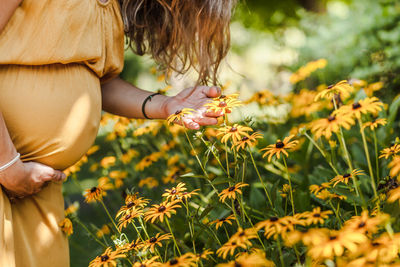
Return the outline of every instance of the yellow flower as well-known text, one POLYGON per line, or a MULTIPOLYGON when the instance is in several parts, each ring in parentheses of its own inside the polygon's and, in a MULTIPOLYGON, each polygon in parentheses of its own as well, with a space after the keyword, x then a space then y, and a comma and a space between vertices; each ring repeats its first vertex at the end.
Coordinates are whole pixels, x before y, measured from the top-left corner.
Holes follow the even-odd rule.
MULTIPOLYGON (((229 242, 226 243, 217 250, 217 254, 218 256, 223 258, 224 260, 227 257, 228 253, 232 256, 233 256, 234 252, 239 246, 234 242, 227 241, 229 242)), ((246 248, 245 246, 244 248, 246 248)))
POLYGON ((149 221, 150 219, 151 223, 154 223, 158 218, 162 223, 164 219, 164 215, 168 217, 169 219, 171 216, 171 214, 176 214, 176 208, 180 208, 181 206, 177 204, 179 201, 175 200, 175 201, 168 202, 166 201, 158 205, 157 204, 150 208, 145 214, 145 221, 149 221))
POLYGON ((362 129, 363 128, 364 129, 368 127, 370 127, 370 130, 374 131, 379 125, 381 125, 383 126, 387 124, 387 119, 383 118, 379 118, 377 119, 376 119, 372 121, 363 123, 362 129))
POLYGON ((382 154, 378 157, 387 159, 391 156, 394 156, 400 152, 400 144, 395 144, 389 148, 387 148, 383 149, 380 153, 382 154))
POLYGON ((348 115, 350 114, 358 119, 361 119, 361 115, 370 113, 374 115, 375 115, 380 111, 381 111, 383 107, 383 103, 379 101, 379 99, 375 97, 371 97, 373 98, 366 98, 352 104, 346 105, 341 106, 338 110, 334 111, 333 115, 339 116, 348 115))
POLYGON ((354 91, 354 88, 349 84, 347 80, 343 80, 333 85, 328 86, 327 88, 316 95, 315 100, 316 101, 322 98, 326 98, 330 99, 334 97, 335 95, 339 95, 344 98, 346 98, 351 95, 349 94, 354 91))
MULTIPOLYGON (((286 198, 289 192, 290 192, 290 188, 289 184, 285 184, 283 185, 281 190, 279 190, 280 195, 284 198, 286 198)), ((293 192, 295 191, 294 189, 293 192)))
POLYGON ((110 233, 110 227, 109 229, 108 225, 103 225, 101 229, 100 229, 96 232, 96 236, 99 238, 101 238, 105 235, 111 234, 110 233))
POLYGON ((353 180, 356 176, 363 175, 364 175, 364 172, 361 170, 355 169, 350 173, 349 173, 342 175, 338 175, 331 180, 330 183, 333 184, 333 188, 334 187, 340 182, 344 183, 347 185, 349 181, 349 179, 353 178, 353 180))
POLYGON ((332 193, 330 192, 326 189, 323 190, 315 194, 316 197, 323 200, 328 200, 336 198, 342 200, 346 199, 346 196, 342 196, 335 193, 332 193))
POLYGON ((161 156, 163 156, 163 153, 161 152, 155 152, 143 158, 140 162, 135 165, 135 170, 142 171, 146 168, 153 164, 154 162, 158 161, 161 156))
POLYGON ((262 134, 258 133, 259 132, 254 132, 252 135, 248 136, 243 136, 241 139, 241 140, 234 142, 231 149, 235 148, 236 146, 236 150, 239 151, 239 149, 244 149, 247 147, 252 147, 256 145, 257 139, 263 138, 262 134))
POLYGON ((161 241, 164 240, 169 240, 172 236, 173 235, 169 234, 160 235, 160 233, 157 233, 156 236, 152 237, 147 240, 146 241, 144 245, 145 249, 150 249, 150 250, 153 254, 156 246, 162 247, 162 245, 161 241))
POLYGON ((138 186, 141 187, 145 186, 146 184, 149 189, 152 189, 158 186, 159 184, 159 182, 153 177, 148 177, 144 179, 140 179, 138 186))
POLYGON ((386 200, 390 203, 396 202, 395 201, 400 199, 400 187, 399 187, 394 189, 390 191, 389 190, 388 196, 388 200, 386 200))
POLYGON ((218 194, 220 198, 219 200, 224 203, 226 198, 232 199, 236 199, 236 193, 241 194, 242 194, 241 187, 248 186, 248 184, 242 183, 240 182, 236 184, 225 189, 220 193, 218 194))
POLYGON ((208 103, 207 103, 203 106, 207 107, 207 111, 210 112, 220 113, 221 112, 222 114, 231 113, 231 112, 234 107, 238 107, 243 105, 241 101, 237 99, 238 95, 239 94, 232 94, 230 95, 221 95, 220 97, 214 98, 212 102, 208 103))
POLYGON ((168 124, 170 124, 170 125, 174 123, 181 122, 183 117, 187 115, 189 115, 196 111, 195 110, 190 108, 185 108, 181 110, 177 110, 174 114, 169 115, 167 119, 168 124))
POLYGON ((298 140, 290 141, 294 136, 295 135, 291 135, 289 136, 284 138, 282 142, 279 138, 275 144, 272 144, 263 149, 260 150, 263 151, 267 151, 263 154, 263 158, 267 156, 268 156, 268 161, 269 163, 274 155, 279 159, 280 157, 280 152, 288 157, 288 154, 286 150, 292 149, 296 147, 298 144, 298 140))
POLYGON ((232 125, 234 126, 225 126, 221 128, 218 129, 218 133, 217 136, 222 135, 223 135, 222 139, 221 140, 222 143, 226 143, 230 138, 233 143, 234 143, 242 139, 243 136, 249 137, 249 134, 246 132, 250 132, 254 130, 249 127, 243 126, 236 124, 232 125))
POLYGON ((98 256, 93 260, 90 262, 89 267, 99 267, 103 266, 106 267, 115 267, 117 266, 117 262, 116 259, 121 258, 125 258, 126 256, 118 251, 112 251, 112 247, 108 247, 104 253, 100 256, 98 256))
POLYGON ((325 229, 319 229, 321 235, 317 236, 312 240, 311 239, 310 244, 306 244, 309 248, 308 253, 312 258, 317 259, 331 259, 335 256, 342 256, 346 248, 351 252, 356 251, 358 246, 368 240, 365 235, 357 232, 343 231, 336 231, 325 229))
POLYGON ((377 216, 371 217, 368 214, 368 210, 364 210, 361 214, 360 216, 353 216, 352 218, 345 222, 344 227, 343 229, 351 231, 354 231, 366 234, 371 235, 377 232, 378 230, 378 226, 383 224, 389 220, 390 216, 386 214, 380 212, 377 216))
POLYGON ((64 218, 63 221, 60 222, 59 225, 60 226, 62 231, 68 236, 70 236, 73 232, 73 226, 71 220, 68 218, 64 218))
POLYGON ((70 214, 76 213, 76 212, 79 208, 79 202, 75 201, 75 202, 68 206, 68 208, 66 208, 64 212, 65 216, 69 215, 70 214))
POLYGON ((256 92, 250 99, 245 102, 246 103, 256 102, 260 105, 275 105, 279 103, 279 101, 277 100, 272 92, 268 90, 264 90, 262 91, 256 92))
POLYGON ((116 158, 113 156, 107 156, 109 157, 105 157, 100 161, 100 165, 104 168, 106 169, 110 167, 110 166, 114 166, 116 161, 116 158))
POLYGON ((110 183, 108 178, 106 177, 102 177, 98 179, 98 186, 93 187, 89 189, 86 189, 84 193, 85 201, 89 203, 92 202, 101 201, 103 197, 103 196, 107 195, 106 190, 109 190, 114 188, 113 184, 110 183))
POLYGON ((178 185, 177 186, 172 188, 173 189, 166 189, 164 194, 161 196, 166 197, 167 202, 169 200, 171 200, 172 201, 178 198, 181 193, 187 190, 184 183, 178 183, 178 185))
POLYGON ((134 149, 129 149, 126 153, 121 156, 121 161, 126 164, 130 162, 131 162, 132 158, 133 158, 139 155, 139 153, 134 149))
POLYGON ((290 82, 293 84, 295 84, 305 79, 310 76, 312 72, 316 71, 316 70, 325 68, 327 64, 328 63, 326 59, 318 59, 320 60, 312 61, 310 62, 300 68, 296 72, 292 74, 290 78, 290 82))
POLYGON ((323 224, 325 219, 327 219, 329 214, 333 214, 331 210, 323 211, 322 212, 320 207, 316 207, 310 212, 306 212, 302 214, 302 218, 303 216, 305 218, 305 222, 307 225, 316 224, 323 224))
POLYGON ((296 118, 305 115, 305 116, 309 116, 321 110, 328 105, 330 105, 329 101, 323 101, 325 102, 320 101, 316 102, 314 100, 317 94, 317 92, 308 90, 306 89, 302 89, 298 94, 294 94, 290 96, 289 100, 292 106, 290 113, 290 117, 296 118))
POLYGON ((245 253, 242 254, 234 260, 230 262, 226 263, 218 264, 217 267, 239 267, 237 266, 244 267, 275 267, 275 264, 271 261, 267 260, 265 257, 265 253, 264 253, 260 251, 257 251, 251 254, 245 253))
POLYGON ((313 133, 316 139, 321 138, 319 137, 324 136, 328 141, 331 137, 333 133, 337 133, 339 132, 341 127, 347 129, 348 131, 355 122, 351 115, 346 115, 344 114, 340 116, 336 116, 332 115, 325 118, 319 119, 310 123, 311 132, 313 133))
POLYGON ((289 230, 293 230, 294 228, 290 221, 289 217, 277 218, 279 217, 271 217, 271 218, 260 222, 255 225, 256 229, 264 229, 264 236, 268 239, 272 237, 276 238, 278 234, 281 234, 285 232, 289 229, 289 230))
POLYGON ((232 222, 231 221, 235 220, 235 218, 233 214, 232 214, 227 217, 226 217, 212 221, 212 222, 209 223, 211 224, 215 224, 216 230, 218 230, 218 228, 222 226, 224 223, 228 223, 228 224, 232 225, 232 222))
POLYGON ((376 82, 371 84, 366 87, 364 87, 364 90, 367 96, 370 97, 372 96, 375 91, 378 91, 383 88, 384 84, 383 82, 376 82))
POLYGON ((135 262, 132 267, 158 267, 162 266, 162 263, 156 261, 159 257, 160 256, 155 256, 149 259, 146 259, 140 262, 135 262))
POLYGON ((237 232, 233 235, 232 235, 229 240, 232 244, 233 242, 236 243, 238 246, 243 247, 251 247, 252 245, 251 241, 250 243, 250 239, 258 238, 257 237, 257 230, 254 228, 243 229, 240 227, 239 227, 237 232))
POLYGON ((137 194, 128 194, 125 199, 125 205, 121 207, 119 211, 117 213, 116 218, 120 217, 121 216, 125 216, 130 214, 139 213, 141 214, 143 208, 147 205, 148 201, 148 200, 141 197, 138 197, 137 194))
POLYGON ((189 252, 187 253, 182 255, 182 256, 174 258, 166 262, 161 266, 166 267, 171 267, 169 266, 178 267, 194 267, 198 266, 196 263, 195 255, 193 253, 189 252))
POLYGON ((331 183, 323 183, 319 186, 320 185, 310 185, 309 188, 310 192, 314 194, 318 194, 317 193, 322 191, 326 189, 331 187, 330 184, 331 183))
POLYGON ((126 228, 134 219, 140 217, 142 214, 143 216, 143 211, 139 209, 133 208, 130 209, 124 213, 124 216, 120 216, 118 224, 118 227, 120 231, 124 228, 126 228))
POLYGON ((390 176, 393 177, 397 176, 400 172, 400 156, 396 155, 397 156, 394 156, 392 160, 389 164, 388 166, 391 170, 390 171, 390 176))

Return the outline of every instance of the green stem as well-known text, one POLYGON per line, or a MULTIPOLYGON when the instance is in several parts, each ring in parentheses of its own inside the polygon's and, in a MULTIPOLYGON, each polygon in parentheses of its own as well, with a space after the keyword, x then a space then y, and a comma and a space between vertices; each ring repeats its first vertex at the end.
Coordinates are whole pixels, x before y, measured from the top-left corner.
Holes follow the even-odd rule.
POLYGON ((257 174, 260 181, 262 185, 269 202, 269 203, 274 210, 274 207, 272 201, 266 188, 266 186, 263 181, 257 167, 251 151, 249 147, 249 153, 251 157, 252 162, 257 174))
POLYGON ((374 143, 375 154, 376 164, 377 183, 379 183, 380 177, 379 159, 378 156, 378 145, 376 133, 377 132, 373 131, 374 143))
POLYGON ((328 202, 334 212, 337 219, 340 225, 341 228, 342 226, 342 222, 339 215, 337 211, 334 207, 330 199, 329 202, 328 202))
POLYGON ((121 232, 117 226, 115 222, 109 212, 103 201, 103 200, 98 201, 101 203, 109 218, 116 229, 117 230, 120 235, 121 233, 121 232))
POLYGON ((291 180, 287 165, 286 161, 285 156, 282 156, 283 160, 287 175, 288 175, 289 187, 290 195, 290 199, 292 207, 292 213, 294 214, 292 214, 294 217, 295 213, 295 209, 293 196, 293 192, 291 180))
POLYGON ((76 222, 85 229, 86 232, 98 243, 102 246, 102 247, 107 248, 107 245, 106 245, 95 236, 80 220, 80 219, 76 217, 75 219, 74 217, 74 221, 76 222))
POLYGON ((193 249, 193 251, 195 255, 197 254, 196 251, 194 236, 194 230, 193 219, 191 219, 190 213, 189 211, 188 204, 183 203, 186 208, 186 211, 188 220, 188 224, 191 237, 192 241, 193 249), (192 226, 191 224, 192 221, 192 226))
POLYGON ((204 143, 214 156, 214 157, 217 161, 220 166, 226 175, 227 174, 229 176, 227 172, 223 166, 218 156, 218 154, 217 156, 213 148, 208 144, 207 143, 202 137, 201 139, 203 143, 204 143))
POLYGON ((174 243, 177 250, 179 254, 180 257, 181 255, 181 253, 176 241, 175 236, 170 226, 168 218, 165 218, 166 222, 167 225, 173 238, 174 243))
POLYGON ((230 238, 230 236, 229 235, 226 227, 224 223, 223 226, 223 227, 225 231, 225 233, 227 237, 227 243, 230 238))
POLYGON ((283 267, 285 267, 283 257, 281 245, 280 241, 280 237, 278 235, 277 239, 277 243, 279 252, 279 254, 281 265, 283 267))

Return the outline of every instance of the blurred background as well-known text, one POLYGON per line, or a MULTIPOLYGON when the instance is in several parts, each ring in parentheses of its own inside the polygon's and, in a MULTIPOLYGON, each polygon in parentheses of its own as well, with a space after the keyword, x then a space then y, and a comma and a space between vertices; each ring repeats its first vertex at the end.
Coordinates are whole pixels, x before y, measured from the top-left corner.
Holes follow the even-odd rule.
MULTIPOLYGON (((383 100, 392 98, 399 93, 400 78, 398 74, 400 69, 400 1, 396 0, 248 0, 239 2, 231 25, 232 39, 232 48, 221 70, 220 79, 227 93, 239 92, 242 100, 249 99, 255 92, 267 89, 278 95, 305 88, 313 89, 320 84, 332 84, 344 79, 362 79, 372 83, 382 81, 385 87, 379 93, 383 100), (294 83, 290 82, 293 73, 306 63, 319 59, 327 59, 327 65, 323 71, 316 71, 308 78, 294 83)), ((168 88, 167 94, 173 95, 182 89, 194 85, 194 74, 189 74, 184 77, 172 77, 169 87, 161 73, 157 73, 155 63, 149 57, 138 57, 130 51, 126 51, 125 67, 121 77, 150 92, 168 88)), ((88 171, 82 170, 78 178, 80 185, 75 185, 75 178, 65 185, 66 200, 70 203, 78 199, 81 204, 80 217, 84 222, 98 222, 98 226, 107 221, 101 209, 96 210, 82 201, 82 189, 89 188, 98 180, 88 171)), ((71 266, 84 266, 99 253, 99 246, 85 234, 78 230, 71 237, 71 266)), ((257 108, 246 110, 246 114, 236 114, 238 120, 258 112, 270 113, 270 118, 275 118, 275 122, 279 122, 279 118, 290 108, 283 105, 270 110, 261 110, 257 108)), ((103 141, 107 131, 107 127, 102 127, 96 142, 104 151, 113 150, 111 144, 103 141)))

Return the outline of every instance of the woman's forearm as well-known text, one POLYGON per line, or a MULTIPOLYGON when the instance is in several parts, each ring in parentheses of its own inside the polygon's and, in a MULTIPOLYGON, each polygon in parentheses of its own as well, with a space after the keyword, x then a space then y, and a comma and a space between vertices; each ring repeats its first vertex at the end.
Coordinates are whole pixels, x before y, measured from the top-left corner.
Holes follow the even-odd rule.
MULTIPOLYGON (((118 115, 130 118, 144 118, 142 111, 142 103, 152 93, 138 88, 119 78, 116 78, 102 85, 102 106, 105 111, 118 115)), ((145 112, 148 117, 154 119, 165 119, 167 116, 164 106, 165 101, 170 97, 162 95, 157 95, 145 104, 145 112)))
POLYGON ((2 166, 11 160, 16 156, 17 152, 14 145, 13 144, 10 137, 3 117, 1 111, 0 114, 0 166, 2 166))
POLYGON ((0 34, 1 32, 9 20, 12 16, 14 12, 19 5, 22 1, 23 0, 0 0, 0 34))

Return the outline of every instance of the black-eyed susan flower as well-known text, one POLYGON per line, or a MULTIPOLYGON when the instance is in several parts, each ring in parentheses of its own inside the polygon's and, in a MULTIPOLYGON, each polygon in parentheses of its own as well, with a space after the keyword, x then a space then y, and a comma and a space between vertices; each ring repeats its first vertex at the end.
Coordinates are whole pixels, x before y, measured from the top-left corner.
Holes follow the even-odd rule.
POLYGON ((331 188, 331 184, 329 183, 323 183, 320 185, 310 185, 309 188, 310 192, 314 194, 318 194, 317 193, 326 189, 331 188))
POLYGON ((169 266, 176 267, 193 267, 197 266, 196 261, 195 255, 193 253, 189 252, 178 257, 171 259, 163 264, 162 266, 165 267, 171 267, 169 266))
POLYGON ((345 200, 346 198, 346 196, 342 195, 337 195, 339 194, 329 192, 327 189, 325 189, 315 194, 316 197, 323 200, 327 200, 336 199, 334 198, 341 200, 345 200))
POLYGON ((117 213, 116 218, 123 216, 129 215, 136 214, 142 215, 143 211, 143 209, 147 204, 149 202, 148 200, 138 196, 137 192, 136 194, 128 194, 125 199, 125 205, 123 205, 117 213))
POLYGON ((316 101, 322 98, 326 98, 330 99, 334 97, 335 95, 339 95, 344 98, 346 98, 351 95, 349 94, 354 91, 354 88, 349 84, 347 80, 343 80, 335 84, 329 86, 324 90, 323 90, 316 95, 315 100, 316 101))
POLYGON ((110 227, 109 229, 108 225, 104 225, 100 228, 102 229, 97 230, 96 235, 99 238, 101 238, 106 235, 110 234, 110 227))
POLYGON ((86 189, 84 193, 85 201, 89 203, 92 202, 101 201, 103 197, 103 196, 107 195, 106 190, 114 189, 114 185, 110 183, 109 178, 107 177, 102 177, 98 179, 98 185, 89 189, 86 189))
MULTIPOLYGON (((290 188, 289 184, 285 184, 283 185, 281 190, 279 190, 280 195, 284 198, 286 198, 290 192, 290 188)), ((295 191, 294 189, 293 192, 295 191)))
POLYGON ((396 202, 395 201, 400 199, 400 187, 398 187, 394 189, 389 191, 388 193, 388 197, 387 201, 390 203, 396 202))
POLYGON ((260 105, 275 105, 279 103, 279 102, 271 91, 267 90, 263 90, 263 91, 256 92, 251 98, 244 102, 246 103, 250 103, 255 102, 259 104, 260 105))
POLYGON ((162 263, 157 261, 159 257, 160 256, 153 256, 152 258, 143 260, 144 261, 136 262, 134 263, 132 267, 158 267, 162 266, 162 263))
POLYGON ((372 121, 370 121, 363 123, 362 128, 364 129, 368 127, 369 127, 371 131, 374 131, 377 127, 378 129, 379 125, 383 126, 387 124, 387 119, 383 118, 379 118, 372 121))
POLYGON ((211 103, 207 103, 203 106, 207 107, 207 111, 209 112, 222 113, 222 114, 231 113, 232 109, 243 105, 241 101, 237 99, 238 95, 239 94, 232 94, 230 95, 222 95, 219 97, 213 99, 211 103))
POLYGON ((218 136, 223 135, 221 139, 222 144, 223 143, 227 143, 229 139, 230 140, 231 140, 233 144, 236 142, 240 141, 243 137, 244 136, 249 137, 249 136, 248 132, 252 132, 254 130, 250 128, 250 127, 238 125, 239 124, 235 124, 232 126, 225 126, 218 129, 217 137, 218 136))
POLYGON ((351 231, 355 231, 366 234, 371 235, 377 232, 378 230, 378 226, 382 225, 389 220, 390 216, 386 214, 382 213, 378 213, 377 216, 370 217, 369 214, 368 210, 364 210, 361 214, 360 216, 353 216, 352 218, 345 222, 344 227, 343 229, 351 231))
POLYGON ((220 193, 218 194, 221 202, 225 202, 226 198, 232 199, 236 199, 236 193, 241 194, 242 194, 242 190, 240 188, 247 186, 249 185, 244 183, 239 182, 239 183, 236 184, 225 189, 220 193))
POLYGON ((204 259, 206 260, 210 258, 210 256, 214 254, 214 252, 210 249, 206 249, 202 251, 201 252, 196 254, 195 257, 196 261, 200 261, 198 260, 204 259))
POLYGON ((79 202, 75 201, 77 202, 75 202, 70 205, 64 210, 64 214, 65 216, 76 213, 76 212, 79 208, 79 202))
POLYGON ((135 169, 138 171, 142 171, 146 168, 150 166, 155 162, 158 161, 161 156, 163 156, 163 153, 161 152, 155 152, 143 158, 140 162, 135 165, 135 169))
POLYGON ((232 148, 233 150, 234 146, 238 152, 240 149, 244 149, 247 147, 252 147, 256 145, 257 141, 257 139, 263 138, 262 134, 258 133, 259 132, 255 132, 249 136, 243 136, 240 140, 233 143, 232 148))
POLYGON ((345 249, 346 249, 352 252, 356 251, 358 246, 368 240, 366 236, 358 232, 346 231, 337 231, 326 229, 319 229, 321 235, 318 236, 314 236, 314 239, 309 241, 312 244, 307 244, 309 247, 308 253, 312 258, 317 259, 332 259, 336 256, 343 256, 345 249))
POLYGON ((236 242, 231 242, 229 241, 226 243, 218 249, 216 253, 217 253, 218 256, 223 258, 225 260, 229 253, 229 255, 233 256, 236 249, 239 248, 238 244, 234 243, 236 242))
POLYGON ((222 225, 226 223, 232 225, 232 221, 235 220, 235 216, 232 214, 228 216, 223 218, 214 220, 215 221, 210 222, 210 224, 215 224, 216 230, 218 230, 222 225))
POLYGON ((176 214, 176 208, 180 208, 181 206, 177 204, 178 202, 179 204, 180 200, 175 200, 170 202, 166 201, 162 202, 164 203, 153 205, 145 214, 145 221, 149 221, 150 220, 153 224, 156 220, 160 220, 162 223, 163 221, 165 216, 169 218, 171 217, 171 214, 176 214))
POLYGON ((146 186, 150 189, 152 189, 158 186, 159 184, 158 180, 157 180, 153 177, 147 177, 143 179, 140 179, 138 186, 141 188, 145 186, 146 186))
POLYGON ((361 170, 355 169, 350 173, 347 173, 342 175, 338 175, 333 178, 330 182, 333 186, 334 187, 339 183, 343 183, 347 185, 350 179, 354 179, 357 175, 358 176, 366 174, 361 170))
POLYGON ((334 133, 338 133, 339 132, 341 127, 346 128, 344 129, 348 130, 352 127, 351 126, 355 124, 355 122, 351 115, 347 115, 343 114, 340 116, 331 115, 326 118, 319 119, 310 123, 310 128, 316 139, 321 138, 319 137, 324 136, 328 141, 331 137, 333 132, 334 133))
POLYGON ((116 161, 116 157, 114 156, 107 156, 109 157, 104 157, 100 162, 101 167, 105 168, 106 169, 110 167, 115 165, 116 161))
POLYGON ((264 231, 264 236, 268 239, 272 237, 277 238, 275 237, 279 234, 283 234, 281 233, 285 232, 289 226, 291 231, 293 227, 292 225, 289 221, 287 217, 280 218, 276 217, 272 217, 268 219, 260 222, 255 225, 255 228, 259 230, 263 229, 264 231))
POLYGON ((275 267, 275 264, 271 261, 266 259, 265 257, 265 253, 258 251, 251 253, 243 253, 234 260, 227 263, 218 264, 217 267, 275 267))
POLYGON ((73 226, 71 220, 69 218, 65 218, 59 223, 59 227, 60 226, 62 231, 68 236, 71 236, 69 235, 73 234, 73 226))
POLYGON ((400 152, 400 144, 395 144, 388 148, 383 148, 385 149, 381 150, 379 158, 383 158, 387 159, 392 156, 394 156, 400 152))
POLYGON ((116 188, 120 188, 123 184, 123 179, 124 179, 128 176, 128 172, 127 171, 113 170, 115 171, 111 171, 108 176, 113 179, 115 180, 115 186, 116 188))
POLYGON ((291 117, 296 118, 305 115, 305 116, 309 116, 321 110, 326 107, 330 103, 327 101, 323 101, 325 102, 320 101, 316 102, 314 100, 317 94, 317 92, 308 90, 306 89, 302 89, 298 94, 294 94, 290 97, 287 100, 291 103, 292 107, 290 114, 291 117))
POLYGON ((298 145, 298 141, 296 140, 291 141, 291 140, 294 136, 295 135, 291 135, 289 136, 284 138, 282 142, 279 138, 275 144, 268 145, 266 148, 261 149, 261 151, 267 151, 263 154, 263 158, 267 156, 268 156, 268 162, 270 162, 271 161, 273 156, 275 156, 279 159, 281 153, 288 157, 288 154, 286 150, 290 150, 294 148, 298 145))
POLYGON ((338 110, 334 111, 333 115, 340 116, 347 115, 351 114, 354 118, 361 119, 361 114, 370 114, 368 113, 375 115, 380 111, 383 109, 383 103, 379 101, 379 99, 375 97, 371 97, 373 98, 366 98, 357 102, 352 103, 354 104, 345 105, 341 106, 338 110))
POLYGON ((320 59, 313 61, 309 62, 305 65, 300 68, 294 73, 292 74, 290 78, 290 83, 295 84, 305 79, 311 75, 311 73, 319 69, 325 68, 327 64, 328 63, 326 59, 320 59))
POLYGON ((144 247, 145 245, 141 239, 140 238, 136 238, 138 239, 132 241, 131 243, 127 242, 121 246, 118 247, 118 251, 123 252, 121 253, 126 253, 130 251, 140 252, 144 247))
POLYGON ((142 215, 144 213, 140 210, 136 210, 135 208, 131 209, 130 208, 129 212, 124 212, 126 213, 122 216, 120 216, 118 223, 118 227, 120 231, 128 226, 128 224, 132 223, 132 221, 142 215))
POLYGON ((393 157, 391 162, 390 162, 388 166, 390 169, 390 176, 393 177, 397 176, 400 172, 400 156, 397 155, 393 157))
POLYGON ((172 201, 178 198, 180 194, 187 190, 186 186, 185 188, 185 183, 180 182, 177 186, 172 188, 173 189, 166 189, 164 194, 161 196, 166 197, 166 200, 170 200, 172 201))
POLYGON ((323 224, 326 219, 330 217, 328 216, 333 213, 331 210, 323 211, 322 212, 320 207, 315 207, 312 212, 307 212, 303 213, 304 220, 306 224, 306 225, 319 224, 323 224))
POLYGON ((240 227, 239 227, 236 233, 231 236, 229 240, 230 242, 234 242, 235 243, 239 246, 244 247, 242 246, 248 247, 252 246, 251 239, 257 238, 257 229, 253 228, 243 229, 240 227))
POLYGON ((199 189, 196 189, 190 192, 182 192, 178 197, 178 199, 182 200, 185 204, 186 203, 188 199, 192 198, 194 195, 198 195, 199 194, 195 191, 199 191, 199 189))
POLYGON ((145 241, 144 248, 146 249, 150 249, 150 251, 154 253, 156 246, 162 247, 162 242, 160 242, 164 240, 168 240, 173 236, 170 234, 166 234, 160 235, 160 233, 158 233, 153 237, 152 237, 145 241))
POLYGON ((90 262, 89 267, 103 267, 101 266, 108 267, 113 267, 117 266, 117 262, 116 260, 120 258, 124 258, 126 257, 125 254, 122 253, 118 251, 112 251, 112 247, 108 247, 104 253, 101 256, 97 256, 94 260, 90 262))
POLYGON ((168 116, 167 120, 168 124, 171 124, 181 122, 183 117, 191 114, 196 111, 195 110, 190 108, 184 108, 180 110, 178 110, 174 113, 168 116))

